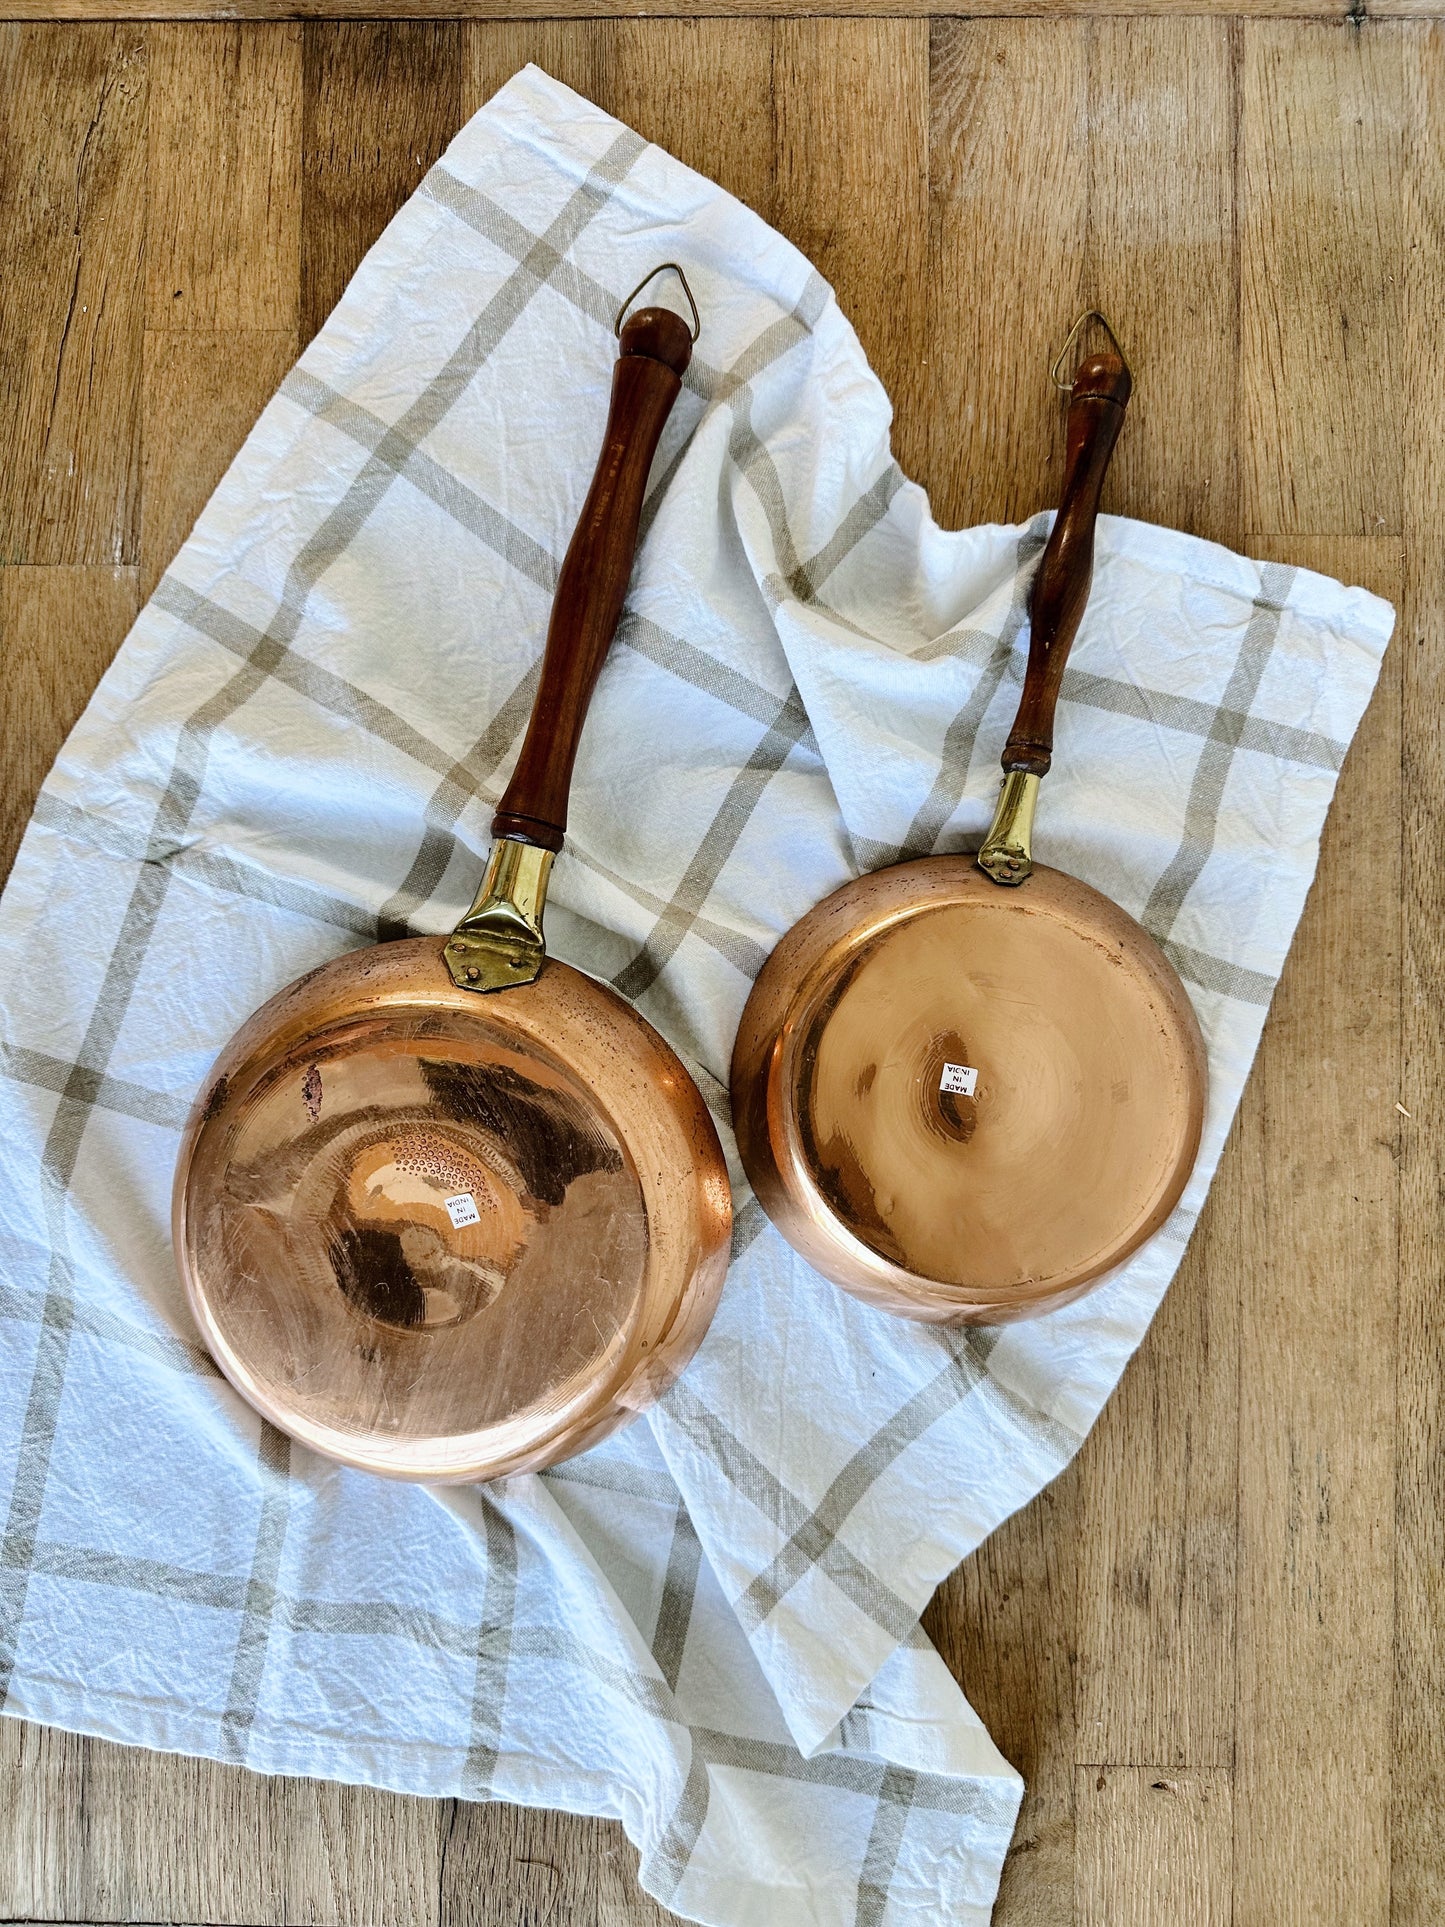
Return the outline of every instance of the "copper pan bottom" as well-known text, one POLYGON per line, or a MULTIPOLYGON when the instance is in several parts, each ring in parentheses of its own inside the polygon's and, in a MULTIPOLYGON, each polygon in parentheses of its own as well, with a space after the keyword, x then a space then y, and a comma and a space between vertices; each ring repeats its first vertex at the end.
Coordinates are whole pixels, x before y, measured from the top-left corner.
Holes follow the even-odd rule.
POLYGON ((474 1480, 551 1463, 591 1444, 652 1400, 686 1362, 708 1325, 726 1267, 732 1206, 718 1136, 694 1085, 666 1043, 613 993, 555 960, 533 982, 486 998, 452 985, 438 937, 356 951, 301 980, 259 1011, 230 1043, 192 1115, 176 1178, 175 1243, 184 1283, 207 1345, 225 1374, 259 1412, 312 1449, 379 1474, 437 1482, 474 1480))
POLYGON ((1000 888, 964 857, 905 863, 845 886, 787 933, 758 978, 741 1023, 731 1071, 734 1115, 744 1167, 767 1213, 804 1258, 840 1286, 885 1309, 938 1323, 993 1322, 1034 1315, 1075 1298, 1155 1232, 1178 1201, 1198 1152, 1208 1072, 1197 1020, 1177 975, 1144 930, 1106 898, 1070 876, 1041 866, 1019 888, 1000 888))

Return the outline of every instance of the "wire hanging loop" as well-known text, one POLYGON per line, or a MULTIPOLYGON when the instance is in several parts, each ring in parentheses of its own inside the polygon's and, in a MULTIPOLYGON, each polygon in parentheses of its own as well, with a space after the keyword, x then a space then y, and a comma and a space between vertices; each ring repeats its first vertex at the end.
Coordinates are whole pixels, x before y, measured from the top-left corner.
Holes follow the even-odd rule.
POLYGON ((620 339, 623 322, 630 308, 644 288, 659 275, 669 271, 676 275, 681 284, 691 311, 691 338, 693 343, 697 343, 701 330, 700 316, 692 291, 681 266, 674 262, 665 262, 649 271, 626 298, 619 309, 614 322, 614 334, 620 339))
POLYGON ((1061 372, 1072 350, 1088 323, 1095 321, 1101 326, 1128 373, 1132 373, 1127 354, 1108 318, 1098 309, 1089 309, 1081 313, 1073 323, 1063 345, 1050 370, 1050 376, 1054 385, 1065 394, 1071 393, 1074 385, 1072 380, 1063 380, 1061 372))

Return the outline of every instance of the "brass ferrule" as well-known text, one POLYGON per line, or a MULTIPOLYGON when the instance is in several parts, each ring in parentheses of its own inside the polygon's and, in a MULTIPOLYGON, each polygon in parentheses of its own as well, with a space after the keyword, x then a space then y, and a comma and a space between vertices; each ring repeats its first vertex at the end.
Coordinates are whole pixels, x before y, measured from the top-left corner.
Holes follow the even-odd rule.
POLYGON ((443 952, 451 975, 458 988, 489 992, 535 981, 546 958, 542 919, 554 852, 507 838, 495 839, 487 869, 474 903, 456 927, 443 952))
POLYGON ((1031 840, 1041 777, 1033 772, 1014 770, 1006 772, 991 828, 977 855, 978 866, 997 883, 1013 887, 1021 883, 1032 873, 1031 840))

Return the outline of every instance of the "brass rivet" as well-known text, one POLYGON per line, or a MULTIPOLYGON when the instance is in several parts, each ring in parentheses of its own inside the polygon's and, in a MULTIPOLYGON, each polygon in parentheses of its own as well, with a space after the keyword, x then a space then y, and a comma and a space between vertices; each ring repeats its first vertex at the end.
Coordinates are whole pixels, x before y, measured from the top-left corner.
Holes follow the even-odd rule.
POLYGON ((474 982, 478 980, 480 973, 478 967, 473 965, 468 967, 465 973, 468 981, 474 982))

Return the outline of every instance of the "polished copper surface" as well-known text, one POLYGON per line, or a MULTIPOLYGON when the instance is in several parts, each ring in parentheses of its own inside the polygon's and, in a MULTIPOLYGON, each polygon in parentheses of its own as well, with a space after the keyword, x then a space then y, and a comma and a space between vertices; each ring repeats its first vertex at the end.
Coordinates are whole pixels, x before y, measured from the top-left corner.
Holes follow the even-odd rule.
POLYGON ((743 1163, 764 1208, 802 1256, 838 1284, 889 1310, 937 1322, 989 1322, 1026 1316, 1074 1298, 1157 1230, 1177 1201, 1198 1152, 1207 1069, 1197 1020, 1175 972, 1143 930, 1109 900, 1078 880, 1040 865, 1018 888, 1001 889, 964 856, 904 863, 844 886, 787 933, 760 975, 743 1015, 732 1064, 734 1116, 743 1163), (977 1073, 972 1094, 944 1089, 946 1065, 977 1073))
POLYGON ((693 1353, 711 1319, 727 1264, 732 1205, 721 1145, 699 1093, 666 1043, 611 990, 546 957, 542 920, 553 855, 563 845, 571 774, 593 687, 613 638, 633 564, 647 477, 692 351, 689 327, 671 310, 648 308, 618 320, 619 350, 598 463, 558 577, 532 716, 492 826, 493 852, 479 896, 452 936, 361 949, 298 981, 257 1012, 226 1047, 193 1111, 176 1172, 173 1230, 178 1263, 201 1332, 223 1372, 262 1415, 312 1449, 379 1474, 428 1481, 471 1481, 546 1465, 585 1448, 653 1400, 693 1353))
POLYGON ((762 970, 745 1009, 733 1055, 731 1096, 741 1156, 760 1201, 785 1236, 820 1271, 861 1298, 902 1315, 938 1322, 989 1322, 1031 1316, 1067 1302, 1123 1260, 1162 1224, 1181 1194, 1199 1149, 1208 1066, 1196 1017, 1177 974, 1141 926, 1087 884, 1033 863, 1032 829, 1040 782, 1051 768, 1055 712, 1070 649, 1088 601, 1100 494, 1134 384, 1110 329, 1111 349, 1081 362, 1070 383, 1061 503, 1030 588, 1028 661, 1018 710, 1001 758, 1004 779, 993 824, 976 858, 943 857, 902 864, 843 887, 789 931, 762 970))
POLYGON ((359 950, 304 978, 260 1010, 231 1042, 194 1110, 177 1177, 175 1243, 193 1310, 220 1368, 259 1411, 311 1448, 373 1472, 438 1482, 475 1479, 547 1464, 595 1441, 657 1395, 687 1360, 707 1327, 726 1268, 732 1205, 721 1150, 704 1103, 671 1049, 619 997, 562 963, 547 960, 535 982, 485 999, 452 983, 439 937, 359 950))

